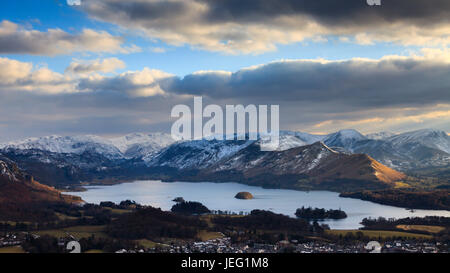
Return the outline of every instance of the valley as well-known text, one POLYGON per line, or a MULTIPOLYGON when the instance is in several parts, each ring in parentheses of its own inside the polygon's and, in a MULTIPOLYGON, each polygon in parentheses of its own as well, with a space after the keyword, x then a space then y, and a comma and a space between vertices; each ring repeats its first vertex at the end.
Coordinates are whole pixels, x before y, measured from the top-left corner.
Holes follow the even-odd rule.
POLYGON ((291 218, 284 215, 262 210, 254 210, 245 215, 221 214, 190 215, 170 212, 128 201, 118 203, 105 202, 99 205, 86 205, 82 207, 62 204, 49 207, 59 212, 60 217, 57 221, 19 222, 0 222, 0 253, 67 253, 65 246, 69 241, 77 240, 80 244, 83 253, 338 253, 367 253, 370 249, 364 248, 369 240, 378 240, 382 246, 382 252, 447 253, 449 249, 448 217, 405 218, 396 220, 376 219, 363 219, 363 229, 339 230, 330 230, 328 226, 317 222, 311 223, 302 219, 291 218))
MULTIPOLYGON (((365 191, 378 191, 378 196, 381 191, 396 189, 406 192, 415 192, 416 196, 437 190, 446 191, 450 184, 446 171, 450 158, 449 150, 450 137, 444 132, 426 129, 402 134, 381 133, 365 136, 354 130, 344 130, 328 135, 314 135, 305 133, 284 131, 280 133, 280 147, 277 151, 264 152, 259 149, 264 140, 219 141, 215 140, 173 141, 170 135, 161 133, 143 134, 138 133, 110 139, 94 136, 81 136, 67 137, 51 136, 0 144, 0 153, 14 162, 41 183, 61 189, 82 189, 82 185, 97 184, 112 184, 140 180, 154 180, 200 182, 204 181, 219 182, 228 182, 233 181, 245 184, 277 189, 314 190, 328 190, 360 197, 357 193, 365 191)), ((396 205, 414 208, 426 207, 431 208, 432 204, 418 206, 412 203, 400 202, 396 205)), ((387 203, 381 198, 371 198, 371 201, 387 203)), ((389 204, 395 204, 395 198, 390 198, 389 204)))

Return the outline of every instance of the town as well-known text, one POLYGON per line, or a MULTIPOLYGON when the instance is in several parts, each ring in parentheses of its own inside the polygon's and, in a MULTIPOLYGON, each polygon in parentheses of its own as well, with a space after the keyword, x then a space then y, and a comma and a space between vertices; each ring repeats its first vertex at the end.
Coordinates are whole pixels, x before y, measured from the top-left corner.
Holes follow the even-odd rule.
MULTIPOLYGON (((150 248, 143 248, 121 249, 116 251, 116 253, 196 253, 231 253, 235 254, 256 253, 370 253, 372 250, 367 248, 367 244, 362 242, 357 242, 349 244, 341 244, 330 242, 320 242, 316 241, 301 243, 295 240, 288 241, 284 240, 274 244, 243 243, 237 244, 231 243, 231 238, 227 237, 223 237, 202 242, 163 244, 150 248)), ((393 241, 387 241, 382 243, 381 253, 449 253, 449 247, 447 244, 438 242, 421 242, 414 240, 397 240, 393 241)), ((30 236, 35 239, 41 236, 31 233, 23 232, 17 233, 6 233, 1 235, 0 240, 0 249, 8 247, 15 247, 19 248, 30 236)), ((58 244, 62 252, 67 251, 66 246, 70 241, 77 240, 73 236, 58 238, 58 244)))
MULTIPOLYGON (((147 252, 154 253, 162 251, 166 253, 369 253, 370 249, 365 248, 367 244, 361 243, 357 243, 346 245, 340 245, 335 243, 317 242, 300 243, 295 240, 289 241, 281 241, 275 245, 267 244, 238 244, 240 245, 231 244, 230 238, 223 238, 200 242, 196 242, 185 245, 171 245, 166 248, 160 249, 153 248, 145 251, 147 252)), ((406 240, 404 241, 392 241, 384 242, 382 249, 382 253, 448 253, 448 247, 446 244, 426 242, 417 242, 413 240, 406 240)), ((122 250, 123 254, 126 252, 122 250)))

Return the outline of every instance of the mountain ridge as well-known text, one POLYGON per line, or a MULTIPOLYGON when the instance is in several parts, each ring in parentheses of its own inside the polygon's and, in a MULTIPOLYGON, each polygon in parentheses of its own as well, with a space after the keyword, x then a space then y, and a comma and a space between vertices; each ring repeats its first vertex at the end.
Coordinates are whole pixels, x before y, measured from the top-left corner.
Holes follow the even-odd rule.
POLYGON ((182 168, 172 168, 163 172, 172 182, 181 179, 188 181, 205 181, 222 182, 235 181, 247 184, 267 187, 299 189, 324 189, 342 192, 350 188, 357 189, 381 189, 395 187, 395 182, 407 176, 380 164, 368 156, 359 154, 351 155, 340 153, 331 149, 321 142, 316 143, 283 151, 277 151, 265 152, 260 150, 259 144, 255 142, 249 145, 232 155, 217 161, 211 164, 200 167, 182 168))
MULTIPOLYGON (((250 141, 219 141, 215 140, 173 141, 170 135, 161 133, 137 133, 110 139, 93 136, 65 137, 54 136, 15 142, 0 145, 0 152, 20 164, 23 169, 32 174, 42 183, 55 186, 55 182, 64 185, 103 180, 120 181, 135 179, 159 178, 158 174, 167 172, 173 175, 174 170, 185 172, 196 172, 223 162, 252 145, 264 145, 264 140, 250 141)), ((444 167, 450 165, 450 155, 441 149, 445 148, 450 137, 443 131, 428 129, 387 136, 375 139, 348 128, 329 135, 315 135, 306 133, 286 131, 280 131, 280 147, 273 153, 284 152, 291 150, 321 142, 334 153, 347 154, 367 154, 371 159, 354 156, 368 165, 372 159, 389 168, 393 168, 398 172, 430 167, 444 167), (439 146, 427 138, 440 140, 439 146)), ((389 180, 398 174, 392 173, 384 179, 382 175, 368 180, 389 180)), ((244 166, 250 163, 256 164, 255 159, 240 163, 244 166)), ((381 173, 388 171, 377 164, 371 164, 382 169, 381 173)), ((321 159, 310 158, 311 164, 321 159)), ((293 165, 292 169, 299 169, 293 165)))

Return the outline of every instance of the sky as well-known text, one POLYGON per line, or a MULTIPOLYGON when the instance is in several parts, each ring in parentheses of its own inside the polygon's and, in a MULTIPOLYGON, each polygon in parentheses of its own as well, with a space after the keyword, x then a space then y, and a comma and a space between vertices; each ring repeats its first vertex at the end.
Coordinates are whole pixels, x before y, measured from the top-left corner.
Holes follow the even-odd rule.
POLYGON ((282 0, 128 0, 24 0, 18 1, 4 0, 0 12, 0 141, 49 135, 69 135, 90 134, 114 136, 135 132, 169 132, 174 119, 170 117, 172 107, 178 104, 193 105, 193 96, 202 96, 205 104, 280 105, 280 129, 324 134, 351 127, 365 133, 388 131, 395 133, 430 128, 450 132, 450 2, 445 0, 420 1, 416 0, 406 1, 398 0, 382 1, 382 6, 369 6, 365 0, 332 1, 282 0))

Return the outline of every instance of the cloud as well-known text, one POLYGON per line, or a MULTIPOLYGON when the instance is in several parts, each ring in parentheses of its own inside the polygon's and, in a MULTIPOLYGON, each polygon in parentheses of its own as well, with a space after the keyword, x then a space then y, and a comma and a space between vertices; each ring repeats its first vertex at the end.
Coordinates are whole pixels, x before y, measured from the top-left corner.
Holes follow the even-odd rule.
POLYGON ((135 132, 168 131, 171 125, 170 112, 173 103, 187 103, 176 98, 168 99, 161 96, 133 98, 121 93, 109 92, 85 92, 44 95, 33 92, 3 92, 0 87, 0 125, 0 141, 8 141, 26 137, 52 135, 72 135, 87 134, 110 135, 120 135, 135 132))
POLYGON ((90 29, 84 29, 77 33, 69 33, 59 29, 49 29, 44 32, 25 28, 10 21, 5 20, 0 22, 0 54, 23 54, 51 56, 69 54, 76 52, 87 52, 126 53, 138 52, 141 49, 134 45, 128 46, 124 46, 124 39, 121 37, 114 36, 104 31, 97 31, 90 29))
POLYGON ((140 71, 129 71, 116 75, 108 76, 97 74, 101 72, 105 73, 114 71, 116 69, 125 67, 125 63, 115 58, 100 60, 82 61, 72 62, 68 67, 65 74, 61 74, 53 71, 45 67, 36 66, 31 63, 22 62, 6 58, 0 58, 0 91, 9 92, 27 92, 37 94, 54 95, 58 94, 91 92, 92 93, 116 93, 131 97, 149 97, 166 94, 161 86, 165 81, 169 81, 174 77, 171 74, 158 70, 146 68, 140 71))
POLYGON ((167 50, 165 48, 159 47, 154 47, 150 48, 151 52, 156 53, 165 53, 167 50))
POLYGON ((148 97, 165 94, 165 93, 161 86, 164 81, 172 77, 172 75, 159 70, 153 70, 145 67, 142 71, 126 72, 114 77, 108 77, 86 78, 82 79, 78 85, 78 89, 94 92, 117 92, 126 94, 132 97, 148 97))
POLYGON ((204 96, 204 104, 217 104, 223 107, 228 104, 280 105, 280 120, 282 129, 316 132, 330 132, 344 128, 355 128, 367 133, 385 130, 397 132, 432 127, 450 132, 450 55, 448 50, 425 49, 409 56, 388 56, 378 59, 353 59, 336 61, 324 60, 283 60, 241 69, 237 71, 200 71, 181 77, 158 70, 147 68, 137 71, 128 71, 120 74, 104 75, 96 73, 62 74, 52 71, 46 67, 0 57, 0 135, 40 134, 97 133, 102 130, 107 134, 141 131, 171 129, 170 109, 179 103, 191 105, 193 95, 204 96))
POLYGON ((324 41, 329 36, 344 37, 355 43, 370 44, 377 42, 392 42, 404 45, 433 46, 450 44, 450 2, 445 0, 426 1, 416 0, 396 0, 384 1, 381 7, 374 7, 367 5, 366 0, 348 0, 344 1, 326 0, 319 1, 299 0, 258 0, 250 1, 230 0, 226 1, 208 0, 172 0, 168 1, 156 0, 91 0, 80 6, 82 10, 95 19, 116 24, 123 27, 141 31, 151 38, 160 39, 173 45, 188 44, 197 48, 234 54, 240 53, 255 54, 275 50, 279 44, 290 44, 310 39, 314 41, 324 41))
POLYGON ((96 59, 98 60, 80 61, 75 61, 70 64, 66 69, 66 73, 83 74, 96 73, 100 72, 105 73, 113 72, 118 69, 122 69, 126 67, 126 64, 122 61, 116 58, 108 58, 102 60, 96 59))
POLYGON ((295 102, 320 104, 327 108, 329 105, 356 108, 373 108, 408 105, 413 106, 440 103, 450 103, 450 59, 447 51, 424 50, 421 55, 405 56, 387 56, 377 60, 356 58, 348 60, 337 61, 319 60, 283 60, 253 67, 245 68, 233 73, 218 71, 196 73, 172 80, 166 91, 175 93, 207 96, 218 99, 231 98, 240 98, 246 100, 261 100, 277 102, 295 102))
POLYGON ((25 63, 5 58, 0 58, 0 83, 5 84, 10 84, 16 82, 17 80, 26 78, 30 73, 32 69, 33 65, 30 63, 25 63))
POLYGON ((427 128, 441 128, 448 131, 447 125, 450 121, 450 104, 440 104, 426 107, 414 108, 384 108, 379 110, 363 111, 334 115, 333 119, 320 122, 306 128, 305 129, 313 132, 318 130, 322 130, 326 132, 330 132, 346 128, 354 128, 367 133, 372 133, 382 131, 401 132, 427 128))
POLYGON ((14 92, 25 91, 44 94, 52 94, 76 92, 73 80, 65 75, 52 71, 45 67, 36 67, 32 64, 9 59, 7 58, 0 58, 0 90, 5 91, 14 92))
POLYGON ((78 92, 117 92, 133 97, 149 97, 159 95, 198 95, 220 100, 232 99, 280 102, 319 103, 335 107, 370 108, 426 105, 440 103, 450 103, 450 50, 423 49, 418 53, 407 56, 388 56, 378 59, 364 59, 358 58, 334 61, 321 59, 309 60, 282 60, 251 67, 243 68, 235 72, 223 71, 198 71, 181 78, 160 70, 145 68, 139 71, 129 71, 116 75, 101 75, 97 72, 107 73, 126 66, 123 62, 115 58, 86 61, 74 61, 66 70, 66 74, 56 73, 44 67, 35 67, 31 64, 4 58, 0 59, 1 83, 4 89, 25 90, 43 90, 42 86, 54 85, 51 93, 78 92))

